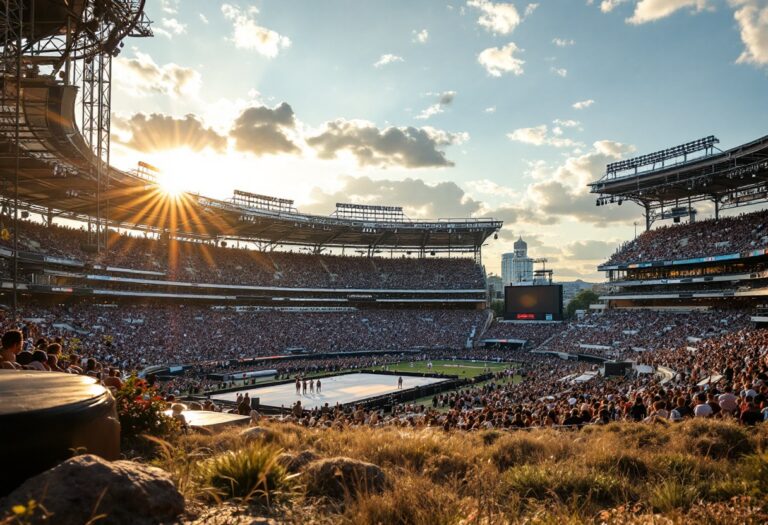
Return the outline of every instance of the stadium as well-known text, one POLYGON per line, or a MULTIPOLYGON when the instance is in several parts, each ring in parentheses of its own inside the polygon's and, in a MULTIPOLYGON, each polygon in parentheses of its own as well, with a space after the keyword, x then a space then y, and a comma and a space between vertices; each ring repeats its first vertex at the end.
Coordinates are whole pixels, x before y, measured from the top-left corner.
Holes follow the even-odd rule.
POLYGON ((111 62, 126 41, 153 36, 143 0, 4 3, 0 129, 0 319, 4 334, 0 383, 2 443, 11 454, 0 492, 0 523, 78 523, 70 499, 42 494, 35 482, 57 483, 55 475, 117 476, 135 468, 157 499, 145 509, 131 491, 82 495, 88 514, 106 497, 106 523, 213 523, 218 512, 241 524, 258 515, 290 523, 323 513, 328 522, 385 523, 512 522, 556 504, 559 512, 619 524, 624 507, 690 522, 763 522, 767 489, 764 420, 768 418, 768 214, 760 205, 768 202, 768 135, 722 152, 714 136, 607 164, 589 185, 598 211, 633 203, 642 210, 646 228, 596 268, 606 276, 599 298, 572 318, 563 319, 562 289, 556 285, 507 286, 505 315, 493 314, 482 248, 497 241, 505 222, 491 218, 454 217, 410 220, 399 202, 376 205, 340 201, 330 216, 301 212, 290 195, 270 196, 243 187, 226 199, 164 188, 160 169, 143 160, 131 171, 110 164, 112 74, 111 62), (714 521, 710 513, 735 510, 731 521, 714 521), (404 508, 426 514, 396 514, 404 508))

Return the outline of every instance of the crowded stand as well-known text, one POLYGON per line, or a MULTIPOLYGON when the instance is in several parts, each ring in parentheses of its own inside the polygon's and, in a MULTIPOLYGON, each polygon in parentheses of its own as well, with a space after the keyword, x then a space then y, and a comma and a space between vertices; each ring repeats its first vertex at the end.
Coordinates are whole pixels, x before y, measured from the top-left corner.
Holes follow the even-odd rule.
POLYGON ((704 338, 739 330, 749 325, 749 315, 745 312, 737 310, 729 311, 711 310, 686 312, 621 309, 602 312, 592 312, 571 323, 545 346, 547 350, 576 354, 589 355, 607 358, 633 358, 639 353, 654 351, 661 348, 674 347, 684 344, 688 338, 704 338))
POLYGON ((470 310, 359 310, 314 312, 298 311, 254 310, 238 311, 179 305, 161 306, 120 306, 79 305, 32 309, 25 315, 54 336, 74 336, 82 354, 127 370, 140 369, 153 365, 186 364, 282 354, 292 349, 310 353, 331 352, 402 350, 416 348, 449 348, 457 350, 465 347, 473 327, 479 327, 487 317, 487 312, 470 310))
MULTIPOLYGON (((83 262, 90 266, 97 265, 159 273, 142 277, 203 283, 234 284, 296 288, 383 289, 484 289, 483 270, 470 258, 438 258, 414 260, 408 257, 391 258, 309 254, 280 251, 264 251, 204 243, 162 240, 114 233, 110 234, 109 249, 98 255, 85 249, 89 244, 87 231, 58 225, 47 226, 31 221, 20 221, 19 244, 21 250, 83 262)), ((0 244, 10 248, 13 244, 11 240, 0 240, 0 244)))
POLYGON ((636 262, 685 259, 743 252, 766 247, 768 243, 765 238, 768 234, 768 209, 731 217, 723 217, 656 228, 645 232, 622 246, 609 259, 605 264, 609 265, 636 262))
POLYGON ((560 322, 535 323, 513 322, 507 322, 495 321, 483 335, 483 339, 489 339, 524 340, 529 349, 535 349, 565 329, 566 325, 560 322))
POLYGON ((666 383, 652 374, 636 374, 630 377, 606 378, 594 374, 582 382, 573 378, 596 366, 542 355, 517 355, 522 365, 514 370, 506 370, 485 384, 435 396, 430 404, 401 405, 389 416, 378 410, 367 410, 361 406, 304 412, 286 418, 310 426, 426 426, 452 430, 481 430, 498 428, 572 427, 621 421, 667 424, 694 418, 734 419, 745 425, 753 425, 768 420, 768 329, 739 331, 707 339, 694 352, 688 347, 669 348, 643 354, 652 361, 674 365, 685 371, 666 383), (513 373, 520 373, 521 382, 509 381, 513 373))
MULTIPOLYGON (((723 311, 683 313, 638 311, 596 313, 570 324, 555 340, 578 334, 605 343, 599 336, 634 336, 624 344, 645 344, 647 350, 637 354, 637 363, 673 369, 672 379, 653 374, 635 372, 623 377, 602 377, 594 364, 520 350, 425 350, 406 358, 400 353, 295 359, 256 365, 276 370, 279 376, 288 378, 359 369, 385 369, 389 364, 408 359, 468 358, 495 359, 510 363, 508 368, 482 383, 435 395, 430 402, 397 405, 388 415, 379 409, 348 406, 325 407, 279 417, 309 426, 390 425, 435 427, 445 429, 473 430, 495 428, 568 427, 617 421, 674 422, 693 417, 735 418, 748 426, 763 421, 768 413, 768 330, 750 328, 743 313, 723 311), (624 334, 645 327, 650 335, 624 334)), ((12 335, 3 338, 2 367, 81 373, 99 377, 104 383, 119 386, 126 373, 150 362, 174 362, 180 340, 183 358, 193 347, 200 360, 232 357, 227 344, 232 313, 181 309, 172 316, 150 307, 137 307, 128 319, 124 310, 95 307, 78 308, 77 317, 71 310, 38 308, 25 311, 24 321, 3 317, 2 328, 12 335), (125 320, 140 318, 148 324, 134 324, 125 320), (223 339, 215 337, 220 331, 228 334, 223 339), (93 331, 84 333, 89 322, 93 331)), ((204 363, 163 385, 164 393, 176 395, 186 392, 200 393, 223 386, 205 378, 212 371, 239 370, 236 364, 204 363)), ((428 314, 448 326, 461 321, 454 311, 428 314)), ((258 340, 259 332, 268 331, 263 327, 244 334, 242 340, 258 340)), ((249 322, 236 325, 245 331, 261 313, 249 313, 249 322)), ((391 321, 398 326, 408 322, 399 311, 391 321)), ((345 320, 351 323, 363 322, 356 312, 345 320)), ((367 313, 369 321, 378 327, 382 320, 367 313)), ((252 354, 260 345, 252 344, 241 354, 252 354)), ((268 317, 271 324, 282 315, 274 311, 268 317)), ((414 330, 425 329, 417 323, 414 330)))

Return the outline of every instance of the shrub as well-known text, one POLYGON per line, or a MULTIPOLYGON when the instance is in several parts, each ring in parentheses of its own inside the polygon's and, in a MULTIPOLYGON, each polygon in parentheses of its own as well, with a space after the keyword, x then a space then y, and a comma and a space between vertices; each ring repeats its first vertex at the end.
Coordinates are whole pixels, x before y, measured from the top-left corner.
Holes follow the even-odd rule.
POLYGON ((277 496, 285 494, 293 488, 292 478, 278 462, 278 457, 281 451, 275 447, 250 444, 239 449, 216 455, 200 463, 199 468, 200 483, 210 491, 212 496, 225 499, 240 498, 250 502, 269 503, 277 496))
POLYGON ((352 500, 362 496, 366 497, 375 494, 380 494, 389 485, 389 481, 383 470, 377 465, 345 457, 328 458, 310 463, 302 475, 306 482, 306 493, 309 497, 335 501, 352 500))
POLYGON ((132 375, 115 394, 116 404, 121 427, 121 438, 130 443, 139 436, 144 434, 156 437, 164 438, 172 435, 178 431, 179 426, 176 420, 164 414, 164 403, 155 388, 149 386, 147 382, 132 375))
POLYGON ((404 525, 449 525, 459 522, 461 518, 461 509, 456 496, 450 491, 442 490, 427 479, 414 476, 405 476, 390 490, 355 500, 346 510, 344 518, 349 524, 362 525, 395 524, 404 525))
POLYGON ((717 479, 721 479, 727 474, 727 467, 719 463, 706 458, 697 457, 689 454, 675 453, 655 455, 650 461, 653 470, 657 477, 662 480, 669 479, 675 479, 682 483, 696 483, 703 480, 717 479))
POLYGON ((495 430, 485 430, 480 433, 480 436, 483 442, 483 444, 487 446, 492 445, 503 435, 501 431, 495 430))
POLYGON ((465 479, 472 465, 466 457, 453 455, 440 454, 428 459, 423 472, 433 481, 439 483, 454 480, 461 482, 465 479))
POLYGON ((755 452, 755 447, 747 430, 734 422, 708 421, 700 420, 687 421, 682 428, 684 449, 693 451, 701 455, 717 459, 725 458, 733 459, 755 452))
POLYGON ((558 447, 553 446, 553 444, 540 438, 532 437, 526 434, 512 434, 498 440, 491 452, 491 459, 501 472, 502 471, 515 466, 533 463, 533 464, 541 462, 559 452, 558 447))
POLYGON ((587 465, 597 470, 616 474, 622 476, 632 478, 646 478, 650 472, 647 464, 641 457, 625 452, 618 452, 615 454, 602 454, 588 460, 587 465))
POLYGON ((740 467, 736 469, 746 482, 750 484, 753 490, 757 492, 757 496, 765 497, 768 496, 768 453, 761 453, 745 457, 741 462, 740 467))
POLYGON ((531 498, 540 500, 553 499, 563 502, 579 500, 609 506, 621 503, 629 499, 629 491, 624 482, 613 475, 591 471, 578 470, 564 465, 556 465, 540 466, 526 465, 510 469, 504 479, 507 489, 516 493, 523 498, 531 498))

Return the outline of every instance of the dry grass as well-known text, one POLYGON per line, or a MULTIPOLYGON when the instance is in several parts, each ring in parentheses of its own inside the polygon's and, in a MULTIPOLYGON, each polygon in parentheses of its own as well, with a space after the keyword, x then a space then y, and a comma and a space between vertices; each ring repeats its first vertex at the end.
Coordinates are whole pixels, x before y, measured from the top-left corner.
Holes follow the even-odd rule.
POLYGON ((267 424, 270 431, 264 440, 247 445, 234 429, 210 436, 183 435, 154 462, 171 473, 190 501, 205 501, 199 466, 210 464, 210 458, 246 449, 275 451, 281 449, 292 455, 309 449, 320 458, 344 456, 381 466, 391 482, 382 493, 351 499, 340 505, 324 505, 305 498, 303 473, 295 479, 296 490, 289 491, 283 521, 369 524, 472 523, 634 523, 737 523, 727 520, 736 515, 743 523, 765 514, 768 501, 768 455, 764 451, 766 432, 761 428, 754 431, 729 423, 692 421, 679 425, 612 424, 576 432, 535 431, 515 432, 446 433, 432 429, 412 430, 399 428, 330 430, 314 430, 291 425, 267 424), (729 511, 736 502, 747 502, 749 510, 729 511))

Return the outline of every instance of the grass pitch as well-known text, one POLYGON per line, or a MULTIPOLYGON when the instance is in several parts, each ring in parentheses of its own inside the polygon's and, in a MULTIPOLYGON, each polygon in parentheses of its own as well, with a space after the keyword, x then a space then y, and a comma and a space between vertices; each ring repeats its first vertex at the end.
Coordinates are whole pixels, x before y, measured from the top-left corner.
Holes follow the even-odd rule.
POLYGON ((497 372, 515 366, 515 363, 501 363, 493 361, 467 360, 432 360, 434 361, 404 361, 379 367, 377 369, 399 372, 408 372, 434 374, 456 375, 460 377, 473 378, 482 374, 490 372, 497 372), (427 365, 432 362, 432 369, 427 365))

